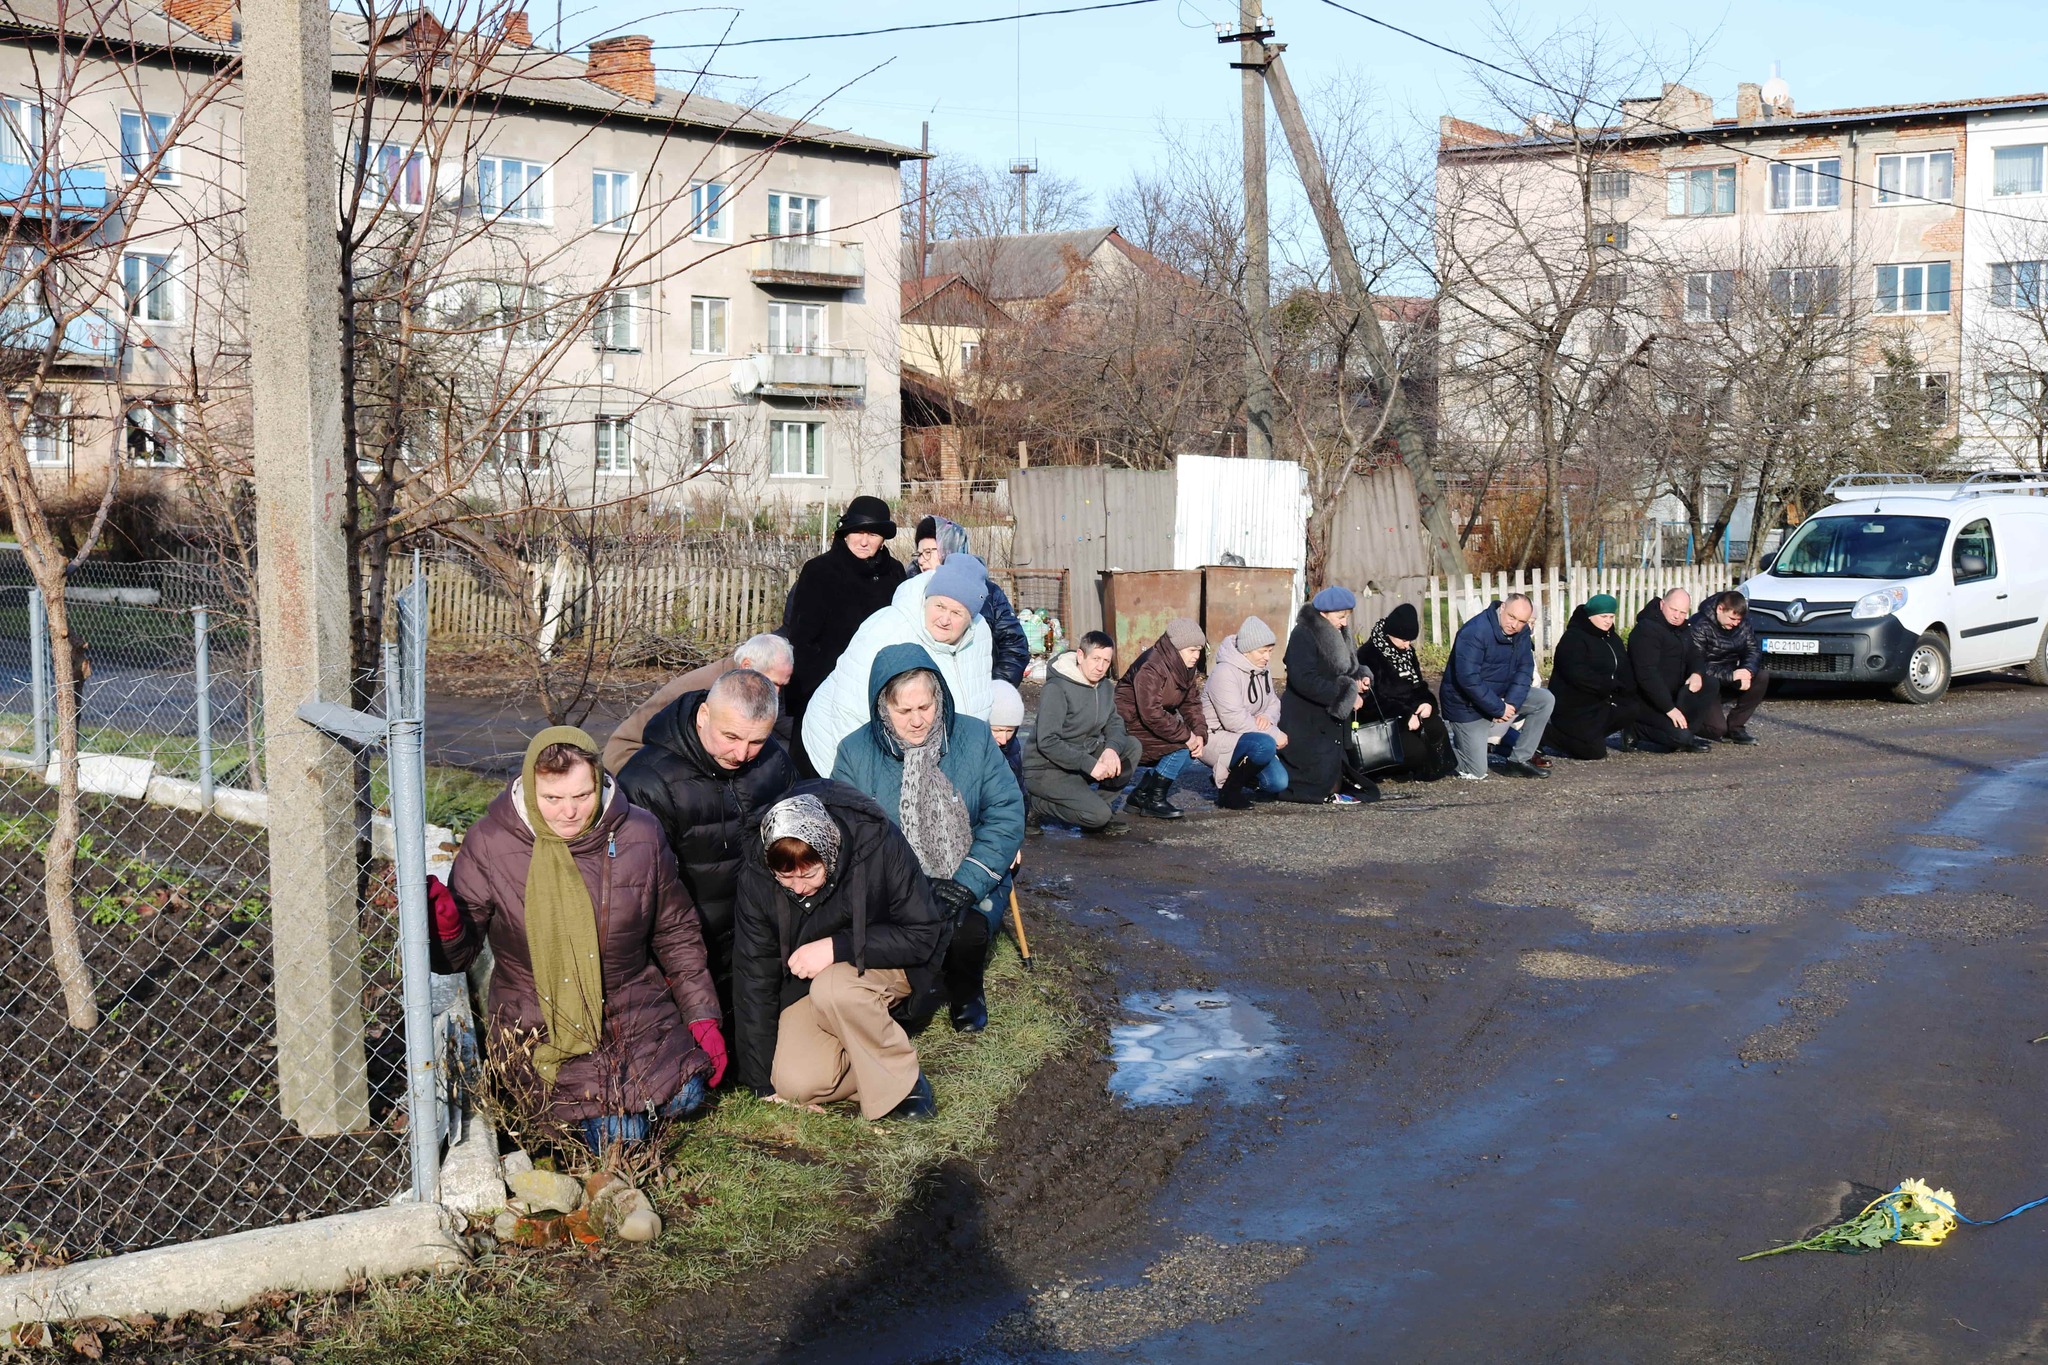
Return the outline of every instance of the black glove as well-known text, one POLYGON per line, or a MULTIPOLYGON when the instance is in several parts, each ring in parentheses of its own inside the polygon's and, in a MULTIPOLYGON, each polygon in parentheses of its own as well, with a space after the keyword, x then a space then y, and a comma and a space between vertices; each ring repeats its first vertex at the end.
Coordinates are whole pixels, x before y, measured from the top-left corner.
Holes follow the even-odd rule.
POLYGON ((931 888, 935 899, 956 918, 978 908, 980 899, 967 888, 955 880, 949 878, 932 881, 931 888))

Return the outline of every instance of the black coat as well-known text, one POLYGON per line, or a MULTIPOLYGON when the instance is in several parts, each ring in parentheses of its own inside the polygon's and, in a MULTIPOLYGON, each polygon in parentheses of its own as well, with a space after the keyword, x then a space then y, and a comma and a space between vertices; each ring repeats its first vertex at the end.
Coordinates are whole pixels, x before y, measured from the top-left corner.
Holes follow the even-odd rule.
POLYGON ((805 563, 788 597, 780 633, 790 641, 795 656, 791 683, 782 691, 782 704, 801 732, 800 722, 809 700, 831 672, 861 624, 872 614, 887 606, 906 576, 904 567, 882 547, 871 560, 862 560, 853 555, 841 534, 829 550, 805 563))
MULTIPOLYGON (((1354 662, 1347 671, 1338 672, 1326 658, 1318 640, 1338 642, 1331 650, 1355 661, 1357 650, 1348 630, 1340 632, 1310 604, 1300 608, 1284 654, 1286 686, 1282 696, 1280 728, 1288 737, 1288 746, 1279 752, 1291 779, 1283 799, 1308 803, 1321 802, 1335 791, 1345 772, 1350 726, 1356 705, 1355 679, 1367 676, 1367 668, 1354 662)), ((1378 718, 1368 705, 1367 718, 1378 718)))
POLYGON ((1718 621, 1715 610, 1723 595, 1715 594, 1704 601, 1692 617, 1689 628, 1700 658, 1700 671, 1706 676, 1725 684, 1733 682, 1733 674, 1738 669, 1747 669, 1754 675, 1763 669, 1763 656, 1750 617, 1746 614, 1733 629, 1724 628, 1718 621))
POLYGON ((1555 649, 1548 685, 1555 699, 1555 708, 1546 733, 1554 733, 1596 751, 1605 746, 1605 736, 1618 727, 1623 702, 1632 702, 1637 688, 1628 650, 1613 631, 1595 629, 1583 604, 1575 610, 1555 649))
POLYGON ((794 792, 817 796, 840 829, 841 845, 833 875, 819 892, 801 902, 781 886, 767 866, 757 819, 748 830, 735 919, 734 952, 734 1067, 738 1082, 768 1094, 781 1011, 807 996, 810 983, 789 973, 786 960, 799 946, 826 938, 833 940, 836 960, 852 962, 858 969, 901 968, 910 976, 911 996, 895 1008, 900 1019, 928 1016, 942 997, 940 970, 951 936, 952 920, 936 903, 908 841, 873 800, 846 784, 818 780, 799 783, 794 792))
POLYGON ((1638 694, 1648 707, 1661 714, 1680 707, 1680 697, 1688 677, 1702 670, 1698 652, 1688 625, 1671 626, 1664 618, 1659 599, 1652 599, 1640 612, 1629 637, 1627 650, 1638 694))
POLYGON ((992 677, 1007 681, 1013 686, 1020 686, 1031 662, 1028 640, 1012 603, 1002 588, 992 580, 987 583, 987 596, 980 614, 991 629, 992 656, 992 677))
POLYGON ((1369 640, 1359 647, 1357 658, 1370 674, 1373 685, 1364 709, 1366 719, 1377 720, 1382 713, 1386 718, 1403 722, 1425 704, 1430 705, 1433 715, 1441 715, 1441 707, 1434 692, 1425 681, 1412 682, 1402 677, 1389 658, 1369 640))
POLYGON ((711 958, 713 978, 723 983, 729 980, 735 894, 745 839, 764 809, 790 791, 795 775, 789 754, 772 735, 754 759, 735 771, 723 768, 704 750, 695 723, 708 692, 702 690, 686 693, 648 722, 641 748, 618 773, 617 782, 634 805, 650 812, 660 823, 679 865, 680 879, 697 906, 711 958))

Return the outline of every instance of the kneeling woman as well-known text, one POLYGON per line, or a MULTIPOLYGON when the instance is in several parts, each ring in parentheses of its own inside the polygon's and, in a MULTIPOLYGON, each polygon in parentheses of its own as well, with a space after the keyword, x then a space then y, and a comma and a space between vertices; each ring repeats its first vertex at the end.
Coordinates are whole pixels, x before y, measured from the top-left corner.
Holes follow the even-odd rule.
POLYGON ((1414 645, 1420 631, 1419 614, 1413 604, 1402 604, 1375 625, 1357 654, 1372 676, 1371 692, 1381 713, 1401 726, 1401 768, 1395 776, 1432 782, 1452 775, 1456 770, 1455 752, 1437 698, 1424 677, 1414 645))
POLYGON ((520 774, 464 839, 450 875, 450 892, 435 905, 436 970, 463 971, 488 942, 494 955, 486 1046, 495 1082, 514 1122, 575 1130, 590 1147, 647 1137, 650 1115, 683 1116, 700 1108, 725 1069, 726 1051, 697 912, 678 879, 677 864, 654 817, 633 807, 602 772, 596 744, 582 729, 553 726, 531 739, 520 774))
POLYGON ((736 1069, 740 1081, 763 1096, 806 1107, 857 1098, 865 1118, 931 1118, 937 1113, 933 1095, 901 1018, 927 1017, 936 1007, 951 921, 935 903, 911 846, 871 799, 844 783, 809 780, 766 811, 747 846, 736 903, 734 972, 736 1069))

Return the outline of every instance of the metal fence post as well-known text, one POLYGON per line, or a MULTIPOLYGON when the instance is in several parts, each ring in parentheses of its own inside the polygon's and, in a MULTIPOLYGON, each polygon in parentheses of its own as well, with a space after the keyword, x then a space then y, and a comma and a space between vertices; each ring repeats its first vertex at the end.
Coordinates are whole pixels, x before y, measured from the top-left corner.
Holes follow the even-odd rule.
POLYGON ((29 639, 32 705, 30 745, 32 758, 39 769, 46 769, 51 749, 52 683, 46 606, 40 588, 34 588, 29 593, 29 639))
POLYGON ((207 608, 203 605, 192 607, 194 639, 196 722, 201 812, 212 812, 214 797, 213 754, 211 728, 209 638, 209 618, 207 608))
POLYGON ((437 1049, 434 1038, 428 908, 426 891, 425 784, 423 692, 424 612, 418 610, 423 586, 416 577, 401 598, 399 639, 384 646, 384 693, 387 710, 386 760, 394 835, 394 874, 397 885, 402 993, 407 1060, 408 1126, 412 1163, 412 1194, 415 1202, 438 1202, 441 1128, 437 1091, 437 1049))

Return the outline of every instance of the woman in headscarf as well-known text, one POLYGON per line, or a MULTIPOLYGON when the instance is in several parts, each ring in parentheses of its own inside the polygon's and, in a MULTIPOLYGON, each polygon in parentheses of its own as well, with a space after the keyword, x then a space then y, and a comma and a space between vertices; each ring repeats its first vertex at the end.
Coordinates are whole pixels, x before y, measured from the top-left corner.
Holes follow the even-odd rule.
POLYGON ((959 1032, 981 1032, 988 1020, 983 983, 987 956, 1008 901, 1009 871, 1022 845, 1026 803, 1008 764, 985 722, 956 713, 950 692, 928 653, 914 644, 887 646, 876 657, 870 675, 872 719, 840 744, 832 777, 870 795, 905 834, 942 908, 953 916, 954 928, 944 972, 952 1026, 959 1032))
MULTIPOLYGON (((1304 803, 1351 805, 1378 799, 1378 787, 1353 768, 1349 733, 1371 684, 1368 671, 1358 662, 1350 625, 1356 595, 1339 585, 1323 587, 1299 611, 1285 651, 1286 684, 1279 723, 1290 743, 1279 753, 1289 772, 1289 783, 1278 799, 1304 803)), ((1375 718, 1368 707, 1364 718, 1375 718)))
POLYGON ((1358 650, 1358 660, 1370 671, 1373 696, 1383 716, 1398 723, 1402 764, 1397 776, 1432 782, 1455 773, 1456 758, 1437 698, 1424 677, 1414 646, 1420 632, 1419 614, 1413 605, 1403 603, 1374 625, 1365 643, 1358 650))
POLYGON ((653 816, 632 807, 601 769, 597 744, 581 729, 552 726, 531 739, 519 776, 464 838, 451 873, 448 897, 435 897, 436 970, 462 972, 488 942, 494 954, 486 1044, 494 1080, 515 1124, 568 1127, 595 1150, 608 1142, 645 1139, 651 1116, 680 1117, 700 1108, 725 1069, 726 1049, 697 913, 678 879, 676 862, 653 816))
POLYGON ((952 920, 936 905, 911 845, 869 797, 842 782, 804 781, 764 814, 749 844, 736 908, 734 973, 736 1070, 739 1080, 761 1096, 807 1107, 856 1098, 865 1118, 929 1119, 937 1113, 934 1098, 902 1020, 928 1016, 935 1009, 952 920))

